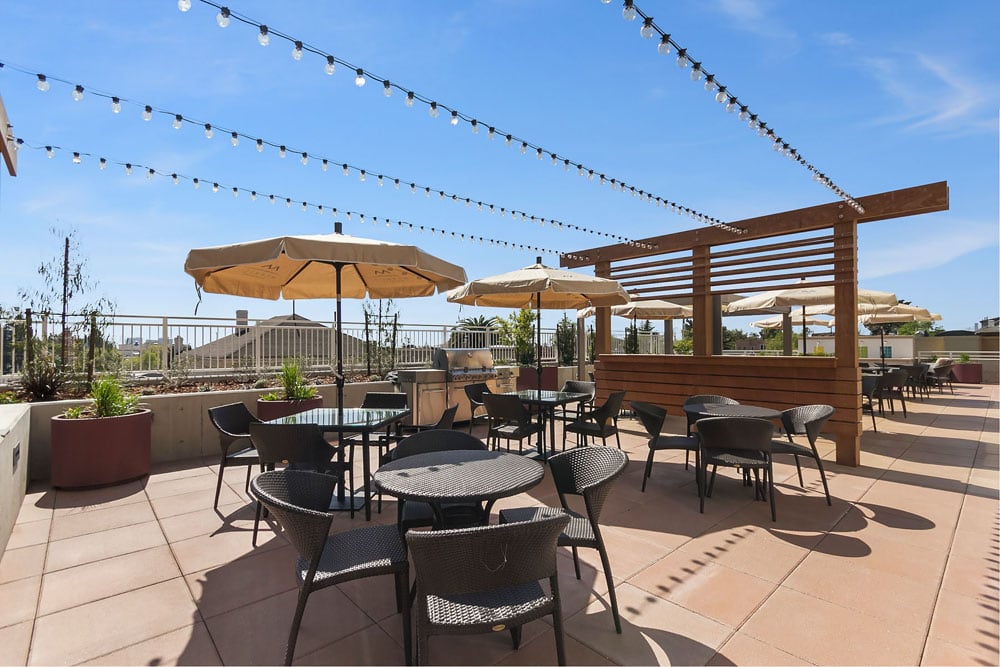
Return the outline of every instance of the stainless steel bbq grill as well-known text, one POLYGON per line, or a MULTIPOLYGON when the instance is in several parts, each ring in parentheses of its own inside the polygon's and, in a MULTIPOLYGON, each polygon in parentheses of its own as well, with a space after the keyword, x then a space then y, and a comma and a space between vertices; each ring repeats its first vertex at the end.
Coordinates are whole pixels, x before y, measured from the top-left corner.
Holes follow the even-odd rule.
POLYGON ((432 363, 433 368, 445 372, 447 404, 457 403, 459 407, 455 421, 467 421, 470 417, 470 406, 464 390, 465 385, 483 382, 487 383, 492 391, 496 390, 497 373, 491 351, 487 348, 437 348, 434 352, 432 363))

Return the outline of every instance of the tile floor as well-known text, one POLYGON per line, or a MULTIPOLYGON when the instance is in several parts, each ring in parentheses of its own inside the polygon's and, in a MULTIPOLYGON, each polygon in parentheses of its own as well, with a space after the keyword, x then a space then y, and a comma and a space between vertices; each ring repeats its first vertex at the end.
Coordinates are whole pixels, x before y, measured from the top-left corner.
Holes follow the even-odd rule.
MULTIPOLYGON (((956 392, 910 403, 910 417, 879 418, 879 432, 864 432, 862 468, 846 468, 833 463, 833 442, 821 441, 834 505, 827 507, 815 468, 804 464, 805 489, 799 489, 791 462, 776 466, 778 522, 730 475, 720 479, 703 515, 699 513, 692 472, 685 471, 681 454, 660 453, 645 494, 639 492, 646 442, 637 432, 622 438, 632 459, 602 518, 623 622, 623 634, 615 634, 607 602, 607 589, 596 552, 582 551, 583 579, 576 581, 568 551, 559 560, 569 664, 859 664, 998 665, 998 387, 958 386, 956 392)), ((218 512, 211 509, 217 470, 212 460, 161 465, 149 479, 111 488, 76 492, 32 489, 0 564, 0 664, 272 664, 280 662, 296 596, 293 549, 267 528, 256 550, 250 546, 253 509, 243 492, 243 470, 228 471, 218 512)), ((397 664, 403 659, 390 577, 332 587, 310 597, 295 658, 301 664, 397 664)), ((525 627, 522 648, 512 652, 507 633, 430 641, 431 661, 444 664, 553 664, 555 656, 550 625, 542 620, 525 627)), ((498 506, 557 502, 549 479, 528 493, 498 506)), ((389 501, 374 521, 394 521, 395 509, 389 501)), ((682 431, 682 419, 673 417, 669 426, 682 431)), ((346 514, 335 526, 350 527, 346 514)))

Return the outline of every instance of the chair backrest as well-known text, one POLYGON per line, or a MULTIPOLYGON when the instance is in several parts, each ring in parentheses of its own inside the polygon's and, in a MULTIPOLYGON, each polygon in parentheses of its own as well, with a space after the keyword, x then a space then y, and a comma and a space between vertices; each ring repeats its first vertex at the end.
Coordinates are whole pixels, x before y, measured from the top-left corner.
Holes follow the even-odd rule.
POLYGON ((667 409, 650 403, 639 401, 630 401, 630 406, 635 413, 639 418, 645 429, 651 438, 657 438, 660 434, 667 416, 667 409))
POLYGON ((407 408, 407 394, 399 392, 367 392, 364 397, 361 407, 371 409, 403 409, 407 408))
POLYGON ((548 462, 554 483, 564 509, 568 507, 565 495, 584 495, 591 523, 596 525, 613 483, 624 471, 629 458, 621 449, 605 447, 582 447, 566 451, 549 457, 548 462))
POLYGON ((486 383, 472 383, 464 386, 464 390, 473 407, 483 404, 483 395, 490 393, 490 389, 486 383))
POLYGON ((464 450, 488 450, 487 445, 481 440, 465 432, 452 430, 427 430, 413 434, 399 441, 393 455, 393 459, 398 459, 430 452, 464 450))
POLYGON ((310 571, 314 572, 321 556, 332 521, 332 514, 328 508, 335 489, 337 479, 329 475, 299 470, 281 470, 262 473, 252 480, 251 485, 253 493, 283 527, 289 540, 304 560, 310 564, 310 571))
POLYGON ((444 430, 451 429, 454 423, 454 420, 457 413, 458 405, 457 403, 447 407, 440 418, 433 428, 435 429, 444 430))
POLYGON ((552 577, 557 573, 556 548, 558 538, 569 521, 569 516, 559 515, 536 520, 449 530, 425 531, 410 531, 405 535, 415 571, 418 596, 433 595, 451 595, 499 589, 552 577))
POLYGON ((702 448, 708 450, 737 450, 760 451, 770 453, 771 449, 771 440, 774 434, 774 426, 771 421, 763 419, 746 417, 716 417, 699 419, 698 424, 698 432, 701 439, 702 448))
POLYGON ((878 388, 880 383, 880 376, 870 375, 862 375, 861 380, 862 394, 870 399, 871 399, 878 388))
POLYGON ((626 391, 612 392, 603 405, 595 410, 592 414, 593 419, 600 425, 604 427, 616 418, 620 412, 626 391))
POLYGON ((800 406, 782 411, 782 424, 790 440, 792 435, 806 435, 811 445, 815 444, 823 426, 834 412, 834 408, 830 405, 814 404, 815 405, 800 406))
POLYGON ((905 386, 908 376, 908 372, 906 368, 896 368, 882 375, 884 376, 885 382, 884 386, 893 388, 894 389, 901 389, 905 386))
POLYGON ((719 395, 694 395, 689 397, 685 400, 684 405, 695 404, 717 404, 738 405, 740 401, 719 395))
POLYGON ((316 464, 329 462, 335 450, 323 438, 321 429, 316 424, 282 424, 256 423, 250 425, 250 438, 258 452, 260 463, 265 465, 285 462, 291 465, 300 464, 316 464))
POLYGON ((259 421, 242 402, 238 402, 209 408, 208 412, 211 422, 221 433, 234 438, 249 436, 249 425, 259 421))
POLYGON ((483 402, 488 414, 493 421, 506 422, 516 422, 522 424, 530 422, 530 414, 520 399, 515 395, 493 394, 483 394, 483 402))
POLYGON ((596 393, 596 383, 594 382, 579 381, 575 380, 567 380, 564 384, 561 390, 562 392, 587 393, 592 401, 596 393))

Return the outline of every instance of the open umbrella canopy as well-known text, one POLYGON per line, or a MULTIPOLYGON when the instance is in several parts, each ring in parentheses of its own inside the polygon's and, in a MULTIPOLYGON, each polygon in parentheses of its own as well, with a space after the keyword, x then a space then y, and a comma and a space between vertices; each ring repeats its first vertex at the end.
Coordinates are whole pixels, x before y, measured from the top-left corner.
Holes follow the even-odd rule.
POLYGON ((461 285, 466 279, 465 269, 432 256, 416 247, 334 233, 321 235, 284 236, 228 245, 193 249, 188 254, 184 269, 207 292, 268 299, 307 299, 338 297, 335 270, 336 264, 341 266, 340 296, 351 298, 394 298, 426 296, 461 285))
MULTIPOLYGON (((798 325, 802 324, 812 326, 820 326, 833 327, 835 323, 834 320, 829 320, 806 316, 804 319, 796 317, 791 319, 792 325, 798 325)), ((753 322, 750 325, 757 328, 770 329, 778 329, 783 328, 783 315, 776 316, 753 322)))
MULTIPOLYGON (((693 312, 691 306, 686 306, 663 300, 642 300, 614 306, 611 307, 611 314, 617 316, 636 319, 663 320, 678 318, 690 318, 693 312)), ((596 307, 590 306, 577 311, 577 318, 584 318, 593 316, 596 312, 596 307)))
MULTIPOLYGON (((796 306, 823 306, 835 303, 834 287, 830 286, 794 288, 765 292, 732 302, 727 305, 727 312, 731 314, 741 312, 758 310, 766 308, 796 306)), ((894 305, 899 301, 894 293, 858 288, 858 302, 872 305, 883 304, 889 306, 894 305)))
POLYGON ((590 305, 599 306, 610 306, 627 303, 629 299, 628 295, 616 281, 572 272, 542 265, 539 259, 535 265, 495 276, 474 280, 449 291, 447 297, 448 301, 461 304, 510 308, 575 309, 590 305))
POLYGON ((859 315, 859 322, 865 325, 870 325, 915 322, 925 322, 938 321, 942 319, 940 315, 930 312, 926 309, 905 304, 900 304, 887 309, 859 315))

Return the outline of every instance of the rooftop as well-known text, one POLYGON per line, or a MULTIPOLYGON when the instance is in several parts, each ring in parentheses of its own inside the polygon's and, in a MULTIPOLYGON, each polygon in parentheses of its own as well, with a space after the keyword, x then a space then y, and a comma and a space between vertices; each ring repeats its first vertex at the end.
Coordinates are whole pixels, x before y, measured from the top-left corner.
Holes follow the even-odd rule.
MULTIPOLYGON (((639 492, 647 440, 627 421, 621 443, 632 459, 602 518, 622 615, 623 635, 615 634, 597 553, 582 549, 583 578, 576 581, 567 549, 559 561, 569 664, 998 664, 998 386, 965 386, 910 403, 908 420, 898 414, 878 419, 879 432, 864 431, 862 467, 850 468, 833 463, 834 443, 820 440, 834 506, 827 507, 815 468, 803 461, 806 489, 799 489, 793 463, 782 460, 775 465, 778 520, 727 472, 700 515, 692 471, 685 471, 681 453, 659 452, 645 493, 639 492)), ((0 664, 272 664, 280 662, 295 602, 294 551, 284 538, 264 528, 258 549, 250 545, 254 509, 243 492, 243 468, 228 471, 218 514, 211 509, 218 461, 194 460, 159 468, 146 480, 87 492, 30 488, 0 568, 0 664)), ((295 657, 300 664, 396 664, 403 657, 390 577, 353 582, 312 594, 305 615, 295 657)), ((512 651, 508 634, 430 640, 432 660, 451 664, 552 664, 555 659, 553 640, 544 620, 526 626, 521 650, 512 651)), ((541 485, 496 507, 558 503, 548 475, 541 485)), ((389 499, 375 522, 394 522, 396 510, 389 499)), ((362 521, 344 516, 333 523, 342 530, 362 521)), ((683 432, 682 418, 670 417, 670 431, 683 432)))

